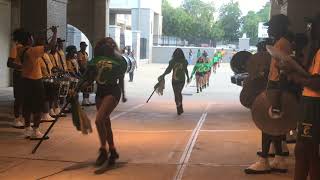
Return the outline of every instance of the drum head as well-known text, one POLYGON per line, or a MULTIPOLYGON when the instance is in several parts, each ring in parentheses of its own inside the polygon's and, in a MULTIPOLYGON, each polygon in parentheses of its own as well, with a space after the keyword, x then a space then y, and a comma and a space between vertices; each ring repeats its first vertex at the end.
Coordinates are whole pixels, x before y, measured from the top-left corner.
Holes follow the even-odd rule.
POLYGON ((269 69, 271 61, 271 57, 269 53, 267 52, 258 52, 250 57, 247 64, 247 68, 249 75, 253 78, 257 78, 260 76, 267 77, 269 72, 269 69))
POLYGON ((258 95, 266 89, 267 83, 267 79, 265 79, 262 77, 254 79, 253 80, 250 76, 245 79, 243 84, 243 88, 240 94, 240 102, 243 106, 248 108, 250 109, 254 101, 258 95))
POLYGON ((247 72, 246 66, 247 62, 252 55, 250 52, 246 51, 241 51, 237 53, 231 58, 230 64, 232 71, 236 74, 243 73, 247 72))
POLYGON ((280 135, 284 135, 290 131, 297 128, 297 123, 301 116, 301 110, 299 106, 298 102, 294 94, 286 92, 283 92, 281 96, 281 105, 283 114, 281 118, 277 119, 270 118, 269 113, 268 114, 271 104, 267 97, 266 90, 256 97, 251 109, 252 118, 256 126, 262 131, 268 134, 276 136, 280 135))

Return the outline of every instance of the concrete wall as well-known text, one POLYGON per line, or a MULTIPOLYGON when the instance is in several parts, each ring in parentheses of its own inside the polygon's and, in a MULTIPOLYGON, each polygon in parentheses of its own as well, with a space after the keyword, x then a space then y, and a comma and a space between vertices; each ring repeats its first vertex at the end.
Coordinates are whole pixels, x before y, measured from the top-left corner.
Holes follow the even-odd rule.
POLYGON ((160 14, 161 14, 161 8, 162 0, 116 0, 111 0, 110 5, 110 9, 130 9, 139 8, 139 1, 140 1, 140 8, 148 9, 152 9, 155 13, 160 14))
POLYGON ((67 25, 67 4, 68 0, 62 0, 56 1, 58 0, 48 0, 47 3, 47 27, 49 27, 53 25, 57 25, 59 26, 58 31, 58 37, 63 38, 61 39, 66 39, 67 25))
POLYGON ((188 59, 188 54, 190 49, 191 49, 193 53, 193 58, 192 63, 193 65, 196 61, 198 48, 199 49, 201 50, 201 54, 205 49, 208 53, 210 58, 212 58, 214 53, 216 52, 216 49, 214 48, 195 47, 182 47, 164 46, 153 46, 153 50, 152 48, 153 54, 152 59, 152 63, 168 63, 171 59, 173 53, 176 48, 181 48, 184 52, 186 59, 188 59))
MULTIPOLYGON (((65 39, 66 37, 66 24, 67 0, 58 0, 60 1, 52 0, 29 0, 27 1, 21 1, 21 26, 31 32, 38 33, 42 30, 54 25, 59 26, 58 31, 58 37, 65 39)), ((52 32, 48 32, 48 36, 50 36, 52 32)))
POLYGON ((99 40, 104 37, 108 36, 109 32, 109 0, 69 0, 68 6, 67 17, 67 23, 77 28, 85 34, 93 45, 99 40))
POLYGON ((132 30, 135 31, 139 30, 141 32, 140 37, 143 38, 147 39, 146 58, 150 60, 152 57, 153 36, 154 30, 154 12, 150 9, 140 9, 140 29, 139 26, 139 9, 132 9, 132 30))
POLYGON ((8 0, 0 0, 0 78, 0 87, 8 87, 9 85, 10 78, 9 73, 9 69, 8 69, 6 64, 9 53, 10 46, 11 22, 11 2, 8 0))

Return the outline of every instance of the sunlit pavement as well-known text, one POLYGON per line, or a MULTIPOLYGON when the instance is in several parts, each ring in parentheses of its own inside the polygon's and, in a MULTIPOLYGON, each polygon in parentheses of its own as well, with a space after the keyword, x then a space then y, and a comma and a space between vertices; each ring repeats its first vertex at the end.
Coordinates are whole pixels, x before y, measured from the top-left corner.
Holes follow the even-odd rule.
MULTIPOLYGON (((148 104, 144 103, 151 93, 159 75, 165 70, 166 65, 154 64, 144 64, 139 66, 132 83, 126 82, 126 88, 128 103, 120 103, 112 116, 112 122, 116 145, 120 154, 120 158, 116 168, 99 175, 94 174, 95 168, 93 164, 97 156, 98 146, 98 139, 96 131, 89 135, 85 136, 76 131, 72 124, 70 117, 60 119, 49 134, 50 138, 41 145, 36 154, 30 154, 35 143, 22 138, 23 130, 14 129, 9 126, 12 121, 12 88, 0 89, 0 179, 70 179, 81 180, 79 179, 168 180, 178 179, 217 180, 287 180, 292 179, 293 169, 293 145, 290 145, 291 154, 288 160, 290 169, 288 174, 252 175, 245 175, 243 170, 257 159, 256 152, 260 147, 260 133, 251 120, 250 111, 241 106, 238 99, 241 88, 230 83, 231 71, 228 64, 222 64, 217 73, 212 75, 210 86, 197 95, 194 81, 183 90, 184 98, 184 114, 180 116, 176 114, 170 75, 166 78, 166 88, 163 96, 154 95, 148 104)), ((94 126, 95 107, 85 108, 94 126)), ((41 124, 42 130, 46 129, 49 124, 41 124)))

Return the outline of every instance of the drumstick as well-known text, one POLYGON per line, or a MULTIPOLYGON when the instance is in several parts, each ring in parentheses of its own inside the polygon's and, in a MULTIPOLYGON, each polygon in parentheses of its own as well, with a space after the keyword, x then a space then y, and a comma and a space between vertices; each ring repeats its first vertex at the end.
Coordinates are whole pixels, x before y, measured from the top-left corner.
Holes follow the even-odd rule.
POLYGON ((50 131, 53 127, 60 117, 60 116, 67 106, 69 105, 70 101, 70 99, 62 108, 60 112, 52 123, 47 130, 40 140, 37 144, 32 151, 32 154, 34 154, 37 150, 43 141, 44 140, 45 140, 50 131))
POLYGON ((151 98, 159 86, 160 84, 160 82, 164 81, 162 80, 160 81, 154 86, 154 90, 151 94, 150 96, 146 102, 147 104, 151 98))
POLYGON ((147 104, 157 89, 155 88, 153 92, 152 92, 150 96, 146 102, 147 104))
MULTIPOLYGON (((73 98, 68 98, 66 104, 61 108, 60 112, 52 123, 47 130, 40 140, 37 144, 32 151, 32 154, 34 154, 37 150, 45 138, 53 127, 60 117, 63 112, 71 102, 71 99, 73 98)), ((77 94, 80 91, 81 87, 81 86, 84 82, 80 83, 79 84, 76 88, 74 92, 76 92, 73 94, 77 94)))
POLYGON ((291 57, 283 53, 272 46, 268 45, 267 44, 266 48, 270 55, 276 59, 278 61, 282 61, 286 63, 291 67, 297 72, 302 75, 306 77, 310 77, 311 75, 307 72, 291 57))

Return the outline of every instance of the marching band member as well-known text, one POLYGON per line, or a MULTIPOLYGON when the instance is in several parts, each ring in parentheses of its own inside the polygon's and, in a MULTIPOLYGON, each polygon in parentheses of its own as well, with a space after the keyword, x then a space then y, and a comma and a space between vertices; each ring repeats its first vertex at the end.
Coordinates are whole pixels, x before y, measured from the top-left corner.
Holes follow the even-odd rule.
MULTIPOLYGON (((61 67, 61 62, 59 60, 59 56, 57 52, 58 48, 56 44, 51 50, 49 54, 48 54, 54 69, 58 71, 62 71, 61 67)), ((60 114, 59 100, 58 94, 57 92, 54 98, 53 103, 53 104, 50 110, 50 115, 54 117, 59 114, 60 114)))
POLYGON ((94 49, 94 53, 95 57, 89 62, 86 72, 82 78, 82 81, 80 81, 80 86, 84 87, 90 84, 95 80, 97 81, 96 104, 97 109, 96 124, 97 130, 99 135, 100 143, 99 155, 96 161, 96 166, 107 166, 114 165, 116 160, 119 156, 116 150, 114 142, 112 129, 111 126, 110 115, 115 108, 118 104, 122 93, 122 101, 126 102, 124 87, 124 75, 126 71, 126 63, 121 56, 118 48, 115 42, 112 38, 108 37, 99 41, 94 49), (108 143, 109 149, 110 155, 106 147, 106 143, 108 143))
MULTIPOLYGON (((72 45, 71 45, 66 48, 66 61, 68 74, 70 75, 70 80, 69 78, 70 83, 69 92, 67 98, 70 97, 70 90, 75 90, 72 88, 76 88, 78 82, 81 76, 80 69, 77 59, 77 51, 76 46, 72 45)), ((70 104, 65 110, 64 112, 66 113, 70 113, 71 111, 70 104)), ((79 94, 75 95, 76 99, 78 99, 78 95, 79 94)))
MULTIPOLYGON (((310 74, 310 77, 305 77, 293 72, 289 74, 290 79, 304 87, 301 100, 302 108, 303 119, 298 122, 298 134, 297 141, 295 149, 295 167, 294 180, 307 180, 308 175, 311 180, 320 180, 320 122, 320 55, 320 48, 319 44, 320 40, 320 13, 315 18, 311 19, 311 43, 309 55, 307 55, 304 65, 310 74)), ((282 68, 285 69, 290 69, 290 67, 286 67, 285 63, 282 68)))
MULTIPOLYGON (((78 63, 80 67, 80 72, 83 74, 85 71, 87 67, 87 64, 89 59, 88 55, 86 51, 87 46, 86 42, 81 42, 80 45, 80 51, 79 51, 77 56, 78 58, 78 63)), ((89 99, 90 95, 90 93, 83 91, 82 90, 83 95, 83 99, 82 104, 84 106, 88 106, 92 104, 89 99)))
POLYGON ((8 57, 7 65, 8 67, 13 69, 13 83, 14 103, 14 116, 15 118, 13 123, 13 127, 18 128, 24 128, 24 120, 22 116, 22 107, 23 97, 22 76, 21 78, 22 65, 20 61, 18 61, 17 56, 17 51, 24 46, 22 44, 24 30, 22 29, 18 29, 13 32, 12 36, 13 40, 9 58, 8 57))
POLYGON ((59 61, 60 65, 59 63, 60 70, 61 69, 65 72, 69 71, 68 70, 67 64, 66 62, 66 58, 63 48, 63 42, 64 42, 66 41, 60 38, 57 38, 57 54, 59 61))
MULTIPOLYGON (((209 81, 211 74, 211 68, 212 70, 211 66, 209 69, 208 67, 204 73, 204 83, 202 88, 205 88, 209 86, 209 81)), ((210 59, 208 58, 208 54, 205 50, 203 54, 204 62, 205 64, 209 64, 210 63, 210 59)))
MULTIPOLYGON (((49 55, 49 51, 48 51, 44 53, 44 55, 37 61, 40 61, 41 70, 44 82, 45 96, 45 100, 43 112, 42 116, 42 120, 49 121, 53 120, 55 119, 51 117, 49 113, 53 106, 54 100, 55 95, 56 97, 55 88, 53 84, 52 73, 52 71, 53 65, 50 59, 49 55)), ((51 112, 51 116, 55 116, 55 114, 51 112)))
POLYGON ((175 97, 175 101, 177 110, 177 114, 180 115, 184 112, 183 109, 182 99, 182 95, 181 93, 185 83, 185 76, 187 76, 187 84, 190 81, 187 67, 188 63, 182 50, 183 49, 177 48, 174 52, 168 66, 163 74, 159 76, 158 80, 160 81, 164 80, 165 75, 169 74, 172 70, 173 71, 172 76, 172 85, 175 97))
MULTIPOLYGON (((285 156, 289 154, 288 151, 287 144, 285 143, 285 139, 286 135, 278 136, 273 136, 262 132, 262 152, 258 154, 259 156, 259 161, 253 164, 245 170, 245 173, 250 174, 263 174, 273 172, 271 171, 285 173, 287 172, 287 165, 285 161, 285 156), (271 143, 273 143, 275 150, 275 156, 274 160, 270 164, 268 159, 270 146, 271 143)), ((274 45, 274 47, 289 55, 292 53, 290 38, 288 29, 289 23, 288 17, 282 14, 280 14, 272 17, 266 25, 268 25, 268 32, 269 36, 275 38, 276 42, 274 45)), ((272 106, 269 111, 270 117, 275 118, 280 118, 280 113, 279 109, 274 109, 279 107, 280 103, 280 98, 279 94, 281 90, 288 89, 282 84, 280 89, 280 73, 278 65, 276 60, 272 59, 270 64, 269 81, 267 89, 267 95, 270 100, 272 106)))
MULTIPOLYGON (((43 56, 45 52, 51 49, 55 46, 56 42, 57 34, 57 28, 53 26, 51 29, 53 33, 52 39, 48 45, 41 45, 33 46, 33 38, 31 34, 26 32, 24 36, 24 42, 25 46, 18 52, 18 56, 21 57, 22 67, 22 72, 24 92, 23 113, 25 120, 25 137, 30 137, 31 140, 38 139, 42 138, 43 134, 40 132, 39 128, 44 101, 44 85, 43 87, 41 68, 39 58, 43 56), (30 125, 31 115, 33 115, 33 128, 31 129, 30 125)), ((37 40, 41 40, 39 36, 37 40)))
POLYGON ((73 77, 79 79, 81 77, 80 68, 80 67, 77 60, 77 51, 76 46, 75 46, 71 45, 73 46, 68 46, 66 49, 67 54, 66 57, 66 61, 68 73, 73 77))
POLYGON ((203 80, 204 74, 201 70, 203 67, 204 62, 203 57, 200 56, 194 66, 193 70, 191 74, 190 79, 192 79, 194 74, 195 74, 196 78, 197 93, 199 93, 199 88, 201 93, 202 92, 203 80))

